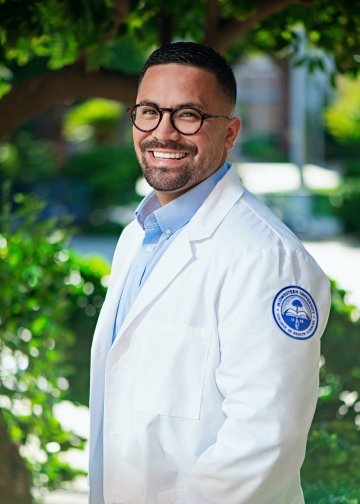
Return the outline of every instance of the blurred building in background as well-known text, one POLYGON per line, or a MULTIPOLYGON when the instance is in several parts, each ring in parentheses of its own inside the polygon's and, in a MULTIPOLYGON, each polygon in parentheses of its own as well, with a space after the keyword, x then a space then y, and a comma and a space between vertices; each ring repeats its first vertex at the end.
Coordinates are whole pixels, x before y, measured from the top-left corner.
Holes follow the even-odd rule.
POLYGON ((325 131, 323 119, 323 110, 332 93, 328 76, 323 72, 316 71, 310 74, 304 66, 292 67, 288 63, 276 61, 268 56, 259 54, 246 58, 234 67, 235 74, 238 84, 238 102, 237 111, 243 122, 243 128, 239 141, 240 156, 257 161, 289 161, 296 164, 300 162, 317 164, 325 166, 325 131), (297 149, 302 151, 303 160, 294 151, 293 144, 297 144, 297 149))

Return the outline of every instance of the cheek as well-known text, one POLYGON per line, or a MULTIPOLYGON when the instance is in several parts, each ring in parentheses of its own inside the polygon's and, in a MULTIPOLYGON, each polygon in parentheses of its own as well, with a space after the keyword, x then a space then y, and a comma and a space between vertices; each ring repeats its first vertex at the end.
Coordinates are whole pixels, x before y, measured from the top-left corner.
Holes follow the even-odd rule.
POLYGON ((142 136, 140 131, 134 128, 133 128, 132 132, 134 145, 137 145, 139 142, 141 136, 142 136))
POLYGON ((215 155, 217 154, 221 155, 226 145, 226 135, 222 132, 218 132, 220 133, 210 135, 205 138, 207 139, 202 139, 202 141, 198 143, 199 152, 203 155, 210 154, 215 155))
POLYGON ((138 155, 141 155, 141 151, 140 146, 143 140, 145 139, 146 135, 141 132, 137 130, 134 130, 133 133, 133 142, 135 150, 138 155))

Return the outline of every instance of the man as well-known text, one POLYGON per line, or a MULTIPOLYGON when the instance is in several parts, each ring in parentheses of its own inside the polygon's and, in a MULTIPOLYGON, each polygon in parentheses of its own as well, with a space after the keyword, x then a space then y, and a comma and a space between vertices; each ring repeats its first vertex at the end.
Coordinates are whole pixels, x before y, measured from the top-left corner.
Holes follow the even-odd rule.
POLYGON ((233 113, 236 97, 236 85, 233 73, 223 58, 211 49, 192 43, 175 43, 156 50, 145 65, 140 81, 136 105, 130 109, 135 149, 145 177, 154 190, 138 207, 135 220, 124 230, 115 252, 109 289, 96 329, 92 351, 91 399, 90 498, 92 504, 299 504, 303 501, 299 474, 305 453, 306 439, 317 401, 320 337, 324 330, 329 310, 329 286, 326 277, 296 238, 267 208, 241 186, 235 170, 226 160, 240 130, 240 121, 233 113))

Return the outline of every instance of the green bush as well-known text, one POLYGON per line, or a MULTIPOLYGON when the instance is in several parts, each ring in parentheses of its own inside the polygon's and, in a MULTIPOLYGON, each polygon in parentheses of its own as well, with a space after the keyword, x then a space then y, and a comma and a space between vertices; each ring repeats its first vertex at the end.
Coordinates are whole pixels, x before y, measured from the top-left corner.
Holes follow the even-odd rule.
POLYGON ((359 142, 360 136, 360 78, 342 78, 338 82, 338 89, 333 101, 326 109, 324 113, 325 124, 329 133, 326 144, 328 151, 326 155, 342 167, 343 182, 339 188, 336 198, 337 202, 337 213, 343 224, 345 231, 360 235, 360 224, 359 220, 360 210, 360 146, 359 142))
MULTIPOLYGON (((84 440, 73 432, 64 431, 54 415, 54 406, 66 398, 75 398, 80 402, 87 403, 88 372, 88 352, 96 319, 105 294, 104 279, 109 267, 99 259, 80 259, 66 247, 68 233, 65 227, 50 220, 44 222, 37 219, 43 208, 43 203, 24 196, 17 196, 15 200, 16 210, 12 209, 10 202, 5 198, 1 215, 0 256, 0 390, 0 419, 7 426, 1 432, 8 437, 7 442, 18 451, 26 463, 31 478, 29 484, 36 488, 54 489, 80 474, 61 459, 61 454, 71 448, 83 449, 84 440)), ((8 472, 8 460, 0 459, 0 480, 4 481, 8 472)))
POLYGON ((91 209, 104 209, 114 205, 123 205, 138 199, 135 190, 135 182, 139 178, 140 172, 133 147, 124 145, 116 147, 108 146, 95 147, 85 152, 74 154, 69 160, 64 169, 64 174, 71 178, 87 180, 91 189, 91 209))
POLYGON ((343 155, 344 175, 345 178, 355 178, 360 179, 360 143, 356 145, 356 149, 353 149, 354 153, 353 155, 343 155))
POLYGON ((349 177, 344 180, 339 189, 336 195, 336 212, 343 224, 345 231, 359 235, 360 235, 360 177, 355 177, 351 178, 349 177))
POLYGON ((98 316, 106 294, 106 282, 109 272, 109 266, 105 260, 99 257, 80 257, 71 250, 63 250, 64 258, 67 258, 71 272, 68 278, 72 278, 72 283, 69 295, 72 301, 67 314, 67 324, 75 335, 73 342, 66 350, 66 359, 71 368, 68 376, 69 386, 66 396, 68 400, 87 406, 89 401, 89 384, 90 352, 93 334, 98 316))
POLYGON ((39 179, 46 180, 54 177, 57 173, 55 149, 55 145, 48 141, 34 139, 28 131, 24 130, 20 130, 13 135, 11 142, 0 143, 0 179, 11 179, 13 183, 30 183, 39 179))
POLYGON ((322 340, 322 350, 323 360, 320 372, 320 396, 313 424, 309 436, 306 459, 302 471, 305 498, 306 504, 360 504, 360 362, 358 355, 360 344, 360 329, 359 312, 357 308, 346 303, 346 292, 332 281, 332 305, 328 325, 322 340))
POLYGON ((343 77, 338 79, 338 91, 332 103, 326 108, 324 115, 325 122, 327 127, 333 136, 342 142, 358 142, 360 139, 360 78, 349 78, 343 77))
POLYGON ((287 156, 282 150, 279 144, 279 140, 275 138, 269 137, 263 137, 255 137, 245 140, 241 143, 241 147, 242 155, 252 160, 259 162, 287 162, 287 156))
POLYGON ((68 140, 78 142, 84 139, 93 138, 96 144, 104 144, 114 142, 116 135, 116 128, 124 108, 119 102, 98 98, 85 101, 70 108, 64 120, 64 135, 68 140))

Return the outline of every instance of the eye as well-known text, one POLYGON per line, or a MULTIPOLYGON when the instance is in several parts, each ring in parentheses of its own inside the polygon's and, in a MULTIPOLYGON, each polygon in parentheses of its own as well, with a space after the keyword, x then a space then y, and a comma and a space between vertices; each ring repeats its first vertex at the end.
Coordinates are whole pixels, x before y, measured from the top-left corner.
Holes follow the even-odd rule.
POLYGON ((179 109, 176 113, 175 118, 181 120, 188 121, 192 121, 196 122, 201 121, 201 115, 195 110, 189 108, 185 108, 183 109, 179 109))
POLYGON ((137 108, 137 114, 143 118, 157 118, 159 115, 159 111, 155 108, 151 106, 148 106, 144 105, 137 108))

